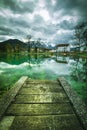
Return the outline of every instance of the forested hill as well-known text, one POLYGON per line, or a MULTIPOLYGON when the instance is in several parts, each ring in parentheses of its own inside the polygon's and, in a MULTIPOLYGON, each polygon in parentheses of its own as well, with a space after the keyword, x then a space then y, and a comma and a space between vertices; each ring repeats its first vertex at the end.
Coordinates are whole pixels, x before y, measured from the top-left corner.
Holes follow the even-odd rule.
POLYGON ((23 51, 28 51, 29 52, 33 50, 37 53, 38 48, 40 53, 40 51, 44 51, 43 52, 47 50, 51 50, 55 48, 50 45, 42 43, 44 42, 34 41, 30 41, 27 43, 25 43, 17 39, 10 39, 2 42, 0 42, 0 52, 3 53, 1 52, 9 53, 13 53, 18 52, 16 53, 23 51))
POLYGON ((16 52, 26 50, 27 46, 27 44, 17 39, 11 39, 1 42, 0 43, 0 52, 16 52))

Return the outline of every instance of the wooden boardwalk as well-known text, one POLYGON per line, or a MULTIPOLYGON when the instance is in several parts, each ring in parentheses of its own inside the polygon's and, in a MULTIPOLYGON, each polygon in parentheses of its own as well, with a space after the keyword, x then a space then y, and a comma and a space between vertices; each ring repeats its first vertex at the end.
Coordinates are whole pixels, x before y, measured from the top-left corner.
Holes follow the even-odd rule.
POLYGON ((3 98, 0 102, 0 120, 1 118, 0 125, 0 130, 85 130, 84 124, 77 115, 78 115, 75 110, 71 101, 65 91, 61 82, 61 79, 56 81, 52 81, 44 80, 46 81, 38 80, 32 80, 26 77, 22 77, 13 87, 3 98))

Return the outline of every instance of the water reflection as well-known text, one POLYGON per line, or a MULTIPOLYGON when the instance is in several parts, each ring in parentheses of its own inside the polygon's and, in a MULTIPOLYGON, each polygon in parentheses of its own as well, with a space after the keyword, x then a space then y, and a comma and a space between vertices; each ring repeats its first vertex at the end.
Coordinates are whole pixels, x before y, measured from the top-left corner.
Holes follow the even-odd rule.
MULTIPOLYGON (((0 68, 5 68, 3 69, 10 68, 18 68, 16 67, 20 68, 24 66, 22 65, 27 66, 33 68, 36 66, 44 66, 45 68, 45 69, 49 67, 52 71, 52 67, 55 69, 53 70, 57 69, 56 72, 57 70, 59 74, 58 74, 59 76, 61 72, 58 71, 58 68, 64 68, 62 71, 64 71, 62 74, 63 74, 69 71, 72 73, 68 73, 70 75, 71 74, 71 77, 75 80, 87 82, 87 59, 83 59, 78 57, 56 56, 51 56, 51 57, 49 56, 36 54, 32 55, 28 54, 30 55, 23 55, 17 54, 15 55, 0 55, 0 68), (64 69, 67 71, 65 72, 64 69)), ((4 72, 2 71, 4 70, 0 69, 0 73, 4 72)))
POLYGON ((36 60, 37 59, 37 55, 22 55, 18 54, 14 55, 8 55, 10 54, 7 55, 3 54, 5 55, 0 55, 0 62, 6 62, 6 63, 18 65, 23 63, 26 62, 31 62, 29 61, 33 58, 36 60))
POLYGON ((13 64, 17 65, 21 64, 25 62, 36 64, 38 64, 43 61, 45 60, 43 59, 49 58, 54 59, 56 62, 61 63, 68 63, 69 59, 69 57, 63 56, 49 56, 36 54, 30 55, 31 54, 26 55, 22 55, 18 54, 14 55, 11 55, 7 54, 9 55, 3 54, 5 55, 0 55, 0 62, 5 62, 13 65, 13 64))
POLYGON ((65 56, 56 56, 56 62, 60 63, 64 63, 68 64, 69 60, 69 57, 65 56))
POLYGON ((74 62, 71 63, 72 67, 72 69, 71 76, 72 76, 74 80, 82 82, 80 81, 85 82, 87 82, 87 59, 75 58, 74 57, 74 62))
POLYGON ((17 54, 15 55, 0 55, 0 89, 7 89, 14 83, 22 76, 26 75, 31 78, 34 79, 49 79, 53 80, 58 78, 58 76, 63 76, 70 82, 73 87, 86 102, 87 96, 87 86, 86 88, 87 80, 87 59, 83 59, 78 57, 60 56, 56 56, 54 55, 50 56, 42 55, 36 54, 38 55, 23 55, 17 54))
POLYGON ((87 106, 87 59, 86 58, 84 59, 76 57, 75 56, 72 60, 71 65, 71 72, 68 78, 68 80, 72 86, 83 100, 86 104, 87 106))

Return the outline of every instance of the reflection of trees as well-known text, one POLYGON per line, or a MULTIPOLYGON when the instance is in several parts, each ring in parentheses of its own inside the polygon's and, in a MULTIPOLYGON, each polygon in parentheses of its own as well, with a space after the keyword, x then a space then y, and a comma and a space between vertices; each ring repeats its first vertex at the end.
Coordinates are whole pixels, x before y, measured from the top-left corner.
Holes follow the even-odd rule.
POLYGON ((30 66, 35 65, 40 65, 44 60, 44 58, 39 56, 36 54, 32 55, 28 55, 29 59, 28 58, 28 62, 30 66))
POLYGON ((21 64, 25 62, 29 62, 27 63, 31 64, 29 63, 34 64, 39 64, 45 60, 46 56, 45 55, 35 54, 31 54, 29 53, 28 55, 14 54, 16 55, 12 54, 13 55, 7 54, 9 55, 6 54, 2 55, 1 53, 0 58, 0 62, 5 62, 9 64, 12 64, 17 65, 21 64))
POLYGON ((85 79, 83 80, 87 82, 87 59, 86 59, 82 62, 84 62, 83 67, 83 75, 84 77, 83 78, 85 79))
POLYGON ((82 81, 83 82, 87 82, 87 59, 76 59, 74 63, 72 63, 72 71, 71 75, 74 79, 75 80, 82 81))

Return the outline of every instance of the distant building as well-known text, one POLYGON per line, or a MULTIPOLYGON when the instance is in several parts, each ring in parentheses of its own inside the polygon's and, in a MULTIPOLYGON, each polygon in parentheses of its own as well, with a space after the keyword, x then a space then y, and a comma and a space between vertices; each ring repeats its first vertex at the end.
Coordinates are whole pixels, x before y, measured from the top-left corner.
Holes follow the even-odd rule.
POLYGON ((57 52, 69 52, 70 51, 70 47, 69 44, 57 44, 56 47, 57 52))
POLYGON ((84 52, 82 51, 87 51, 86 48, 85 43, 79 45, 78 42, 77 44, 73 44, 71 48, 70 46, 70 51, 79 51, 84 52))

